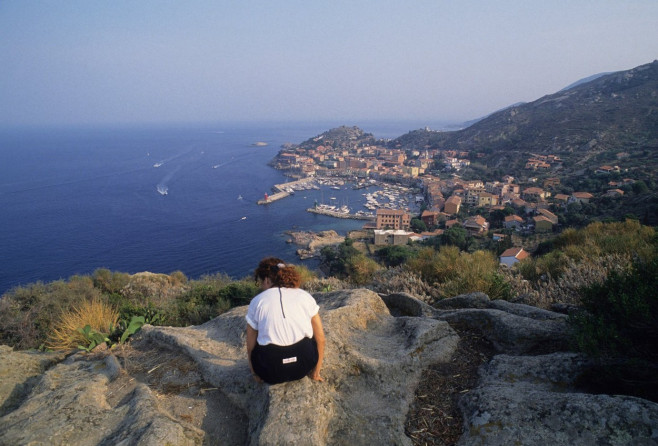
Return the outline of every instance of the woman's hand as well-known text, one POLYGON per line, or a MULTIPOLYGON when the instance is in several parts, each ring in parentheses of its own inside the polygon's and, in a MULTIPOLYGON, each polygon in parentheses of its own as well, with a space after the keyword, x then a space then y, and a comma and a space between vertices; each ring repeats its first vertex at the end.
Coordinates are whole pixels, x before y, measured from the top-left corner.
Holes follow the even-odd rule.
POLYGON ((324 379, 321 377, 320 372, 316 367, 310 372, 308 376, 313 380, 315 381, 324 382, 324 379))

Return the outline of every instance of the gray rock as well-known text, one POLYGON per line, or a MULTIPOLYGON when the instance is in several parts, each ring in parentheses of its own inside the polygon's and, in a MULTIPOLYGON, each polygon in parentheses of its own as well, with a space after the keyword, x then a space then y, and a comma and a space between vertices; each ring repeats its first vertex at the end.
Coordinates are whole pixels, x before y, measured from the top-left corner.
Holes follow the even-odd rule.
MULTIPOLYGON (((245 343, 245 307, 236 308, 203 325, 184 328, 144 326, 138 342, 157 343, 167 350, 174 349, 194 360, 206 383, 214 387, 213 395, 224 403, 224 410, 247 415, 232 418, 233 423, 242 421, 245 425, 228 427, 246 433, 248 445, 289 444, 412 444, 404 432, 404 421, 422 372, 429 364, 449 360, 457 345, 458 337, 446 322, 424 317, 393 317, 380 297, 371 291, 361 289, 316 295, 327 338, 323 371, 324 383, 305 378, 299 381, 272 386, 255 382, 249 371, 245 343)), ((118 401, 108 398, 109 388, 116 388, 124 373, 114 356, 106 351, 107 358, 97 358, 93 355, 78 354, 46 371, 20 406, 0 419, 0 444, 104 445, 159 444, 182 445, 221 442, 200 429, 163 411, 152 391, 142 383, 118 401)))
POLYGON ((88 360, 80 354, 75 356, 49 369, 33 389, 25 402, 18 408, 0 419, 0 444, 14 445, 35 444, 62 445, 123 445, 140 444, 157 446, 164 444, 189 445, 200 444, 204 433, 181 420, 174 420, 166 414, 159 411, 157 402, 148 388, 142 385, 138 386, 127 402, 113 407, 107 400, 108 384, 119 376, 121 368, 114 356, 108 356, 103 359, 88 360))
POLYGON ((469 445, 506 446, 511 444, 568 446, 573 445, 658 445, 658 404, 637 398, 624 396, 595 395, 580 393, 572 386, 575 380, 590 363, 581 356, 570 353, 555 353, 536 357, 499 355, 481 369, 481 381, 478 387, 464 396, 460 402, 465 420, 465 431, 458 444, 464 446, 469 445))
POLYGON ((249 375, 244 336, 246 307, 236 308, 199 327, 181 328, 145 327, 143 336, 181 348, 200 364, 206 381, 220 388, 238 408, 249 415, 249 444, 411 444, 404 432, 404 421, 423 368, 431 363, 448 361, 456 346, 458 337, 447 323, 427 318, 393 317, 380 297, 371 291, 360 289, 316 294, 327 340, 323 370, 324 384, 306 379, 274 386, 256 383, 249 375))
POLYGON ((472 330, 480 333, 491 342, 498 351, 516 354, 543 353, 559 351, 568 349, 570 332, 565 315, 521 304, 516 304, 500 300, 490 301, 484 293, 473 293, 443 300, 436 305, 443 310, 437 312, 435 317, 465 329, 472 330))
POLYGON ((12 348, 7 346, 0 346, 0 417, 16 409, 27 396, 32 389, 38 382, 44 371, 61 361, 66 357, 66 353, 43 353, 24 351, 14 352, 12 348))

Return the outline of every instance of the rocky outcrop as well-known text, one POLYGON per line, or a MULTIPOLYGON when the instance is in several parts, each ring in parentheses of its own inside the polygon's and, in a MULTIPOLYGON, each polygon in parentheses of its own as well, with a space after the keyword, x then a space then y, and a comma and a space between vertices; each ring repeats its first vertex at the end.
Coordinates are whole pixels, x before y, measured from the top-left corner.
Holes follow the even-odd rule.
POLYGON ((326 231, 321 231, 316 233, 311 231, 291 231, 287 234, 291 236, 288 242, 303 246, 296 251, 301 260, 318 256, 321 249, 326 246, 339 244, 345 241, 345 237, 339 235, 335 230, 328 230, 326 231))
MULTIPOLYGON (((393 317, 379 295, 367 290, 354 290, 316 295, 325 327, 327 342, 323 384, 308 379, 272 386, 256 383, 249 373, 244 338, 246 307, 236 308, 201 326, 181 328, 147 326, 142 329, 140 342, 156 342, 165 348, 174 348, 194 362, 203 378, 231 413, 245 415, 232 418, 225 431, 230 438, 243 438, 250 444, 411 444, 404 432, 405 417, 423 369, 429 364, 449 360, 459 339, 446 322, 429 318, 393 317)), ((52 444, 199 444, 205 433, 190 423, 163 412, 148 387, 140 384, 120 401, 109 402, 108 391, 123 374, 113 355, 100 359, 82 354, 77 354, 48 370, 19 407, 0 420, 0 444, 27 444, 32 442, 52 444)))
POLYGON ((658 404, 634 397, 587 394, 573 390, 575 381, 590 365, 586 358, 572 353, 554 353, 540 356, 518 356, 498 355, 486 366, 482 368, 480 386, 462 397, 461 404, 465 419, 465 431, 458 444, 462 446, 482 445, 493 446, 506 446, 511 444, 568 446, 573 445, 658 445, 658 404))
MULTIPOLYGON (((448 299, 435 308, 407 294, 380 295, 361 289, 316 294, 327 337, 323 382, 303 380, 272 386, 255 382, 249 373, 244 338, 246 307, 236 308, 203 325, 184 328, 146 326, 132 344, 136 354, 131 360, 111 351, 90 354, 78 353, 58 363, 63 358, 0 349, 0 364, 15 364, 16 369, 36 364, 32 377, 14 372, 14 383, 2 388, 4 416, 0 419, 0 444, 254 444, 412 444, 404 431, 405 418, 422 374, 428 366, 450 361, 459 339, 454 328, 477 331, 502 353, 481 369, 479 384, 461 397, 460 405, 465 423, 460 445, 546 444, 655 444, 658 439, 658 405, 639 398, 585 394, 573 384, 591 364, 579 355, 562 352, 566 329, 565 315, 490 299, 479 293, 448 299)), ((6 368, 0 367, 5 385, 6 368)))

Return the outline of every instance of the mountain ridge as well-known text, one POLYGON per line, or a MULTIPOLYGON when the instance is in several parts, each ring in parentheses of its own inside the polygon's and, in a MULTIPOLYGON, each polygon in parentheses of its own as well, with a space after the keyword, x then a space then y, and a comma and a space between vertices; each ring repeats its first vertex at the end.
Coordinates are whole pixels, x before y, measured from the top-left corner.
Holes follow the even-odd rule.
POLYGON ((596 148, 597 151, 619 148, 620 151, 639 147, 658 148, 658 60, 629 70, 608 74, 524 104, 509 107, 494 113, 461 130, 450 132, 439 132, 423 130, 412 131, 392 141, 391 145, 403 148, 424 147, 451 150, 474 151, 490 154, 497 152, 572 153, 596 148))

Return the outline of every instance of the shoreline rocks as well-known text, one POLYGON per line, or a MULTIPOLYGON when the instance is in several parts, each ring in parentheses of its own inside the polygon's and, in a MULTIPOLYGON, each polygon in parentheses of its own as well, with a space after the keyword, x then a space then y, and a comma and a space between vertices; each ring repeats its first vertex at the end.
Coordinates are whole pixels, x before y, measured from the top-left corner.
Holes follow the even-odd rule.
POLYGON ((317 257, 320 255, 320 251, 324 246, 336 245, 345 241, 345 237, 339 235, 335 230, 328 230, 315 233, 317 232, 307 231, 290 231, 286 232, 291 238, 287 241, 304 247, 297 249, 297 254, 301 260, 317 257))

